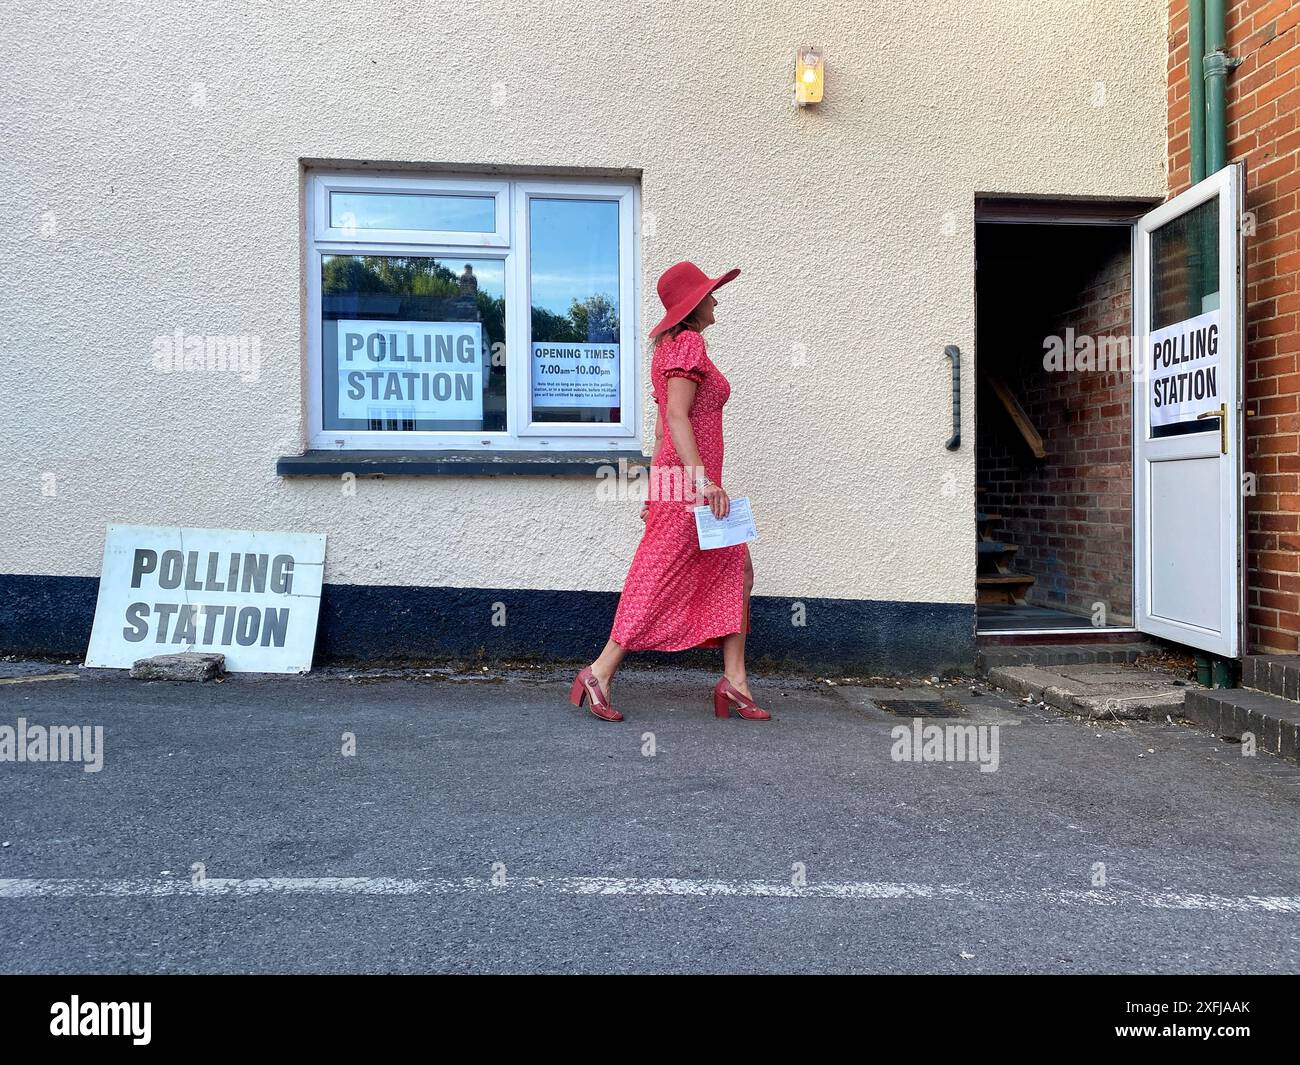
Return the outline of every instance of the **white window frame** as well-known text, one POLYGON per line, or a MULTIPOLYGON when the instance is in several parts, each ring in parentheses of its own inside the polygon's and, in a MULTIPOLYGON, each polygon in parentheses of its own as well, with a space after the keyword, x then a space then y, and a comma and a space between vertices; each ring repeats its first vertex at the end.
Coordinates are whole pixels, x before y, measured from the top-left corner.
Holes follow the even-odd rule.
POLYGON ((313 235, 316 240, 374 243, 423 244, 434 243, 464 247, 506 247, 509 243, 509 182, 486 179, 480 181, 429 177, 414 178, 376 174, 330 174, 314 175, 314 220, 313 235), (494 198, 495 226, 492 232, 459 231, 356 229, 351 231, 331 226, 330 195, 335 192, 394 194, 466 194, 494 198))
POLYGON ((306 389, 307 445, 309 450, 436 451, 440 450, 523 451, 640 451, 641 421, 639 315, 639 186, 634 182, 550 179, 504 181, 490 177, 322 172, 308 172, 306 273, 306 389), (507 424, 505 431, 383 431, 324 429, 321 264, 325 255, 406 255, 442 258, 488 258, 502 261, 506 280, 505 324, 508 347, 506 374, 507 424), (533 423, 531 404, 531 296, 528 279, 528 202, 533 197, 613 200, 619 203, 620 423, 533 423), (346 234, 329 226, 329 192, 335 191, 442 192, 490 192, 497 197, 497 229, 495 233, 440 233, 361 230, 346 234))
POLYGON ((620 332, 620 423, 537 422, 533 420, 531 397, 531 314, 525 325, 529 327, 528 372, 517 376, 516 391, 511 393, 509 408, 527 413, 527 419, 518 430, 520 437, 536 438, 560 435, 572 438, 616 436, 626 440, 636 437, 636 421, 640 403, 636 390, 639 356, 635 278, 639 276, 636 224, 639 215, 635 186, 593 183, 520 181, 514 187, 515 212, 516 284, 524 294, 524 306, 531 308, 529 203, 534 199, 568 199, 613 201, 619 203, 619 310, 620 332))

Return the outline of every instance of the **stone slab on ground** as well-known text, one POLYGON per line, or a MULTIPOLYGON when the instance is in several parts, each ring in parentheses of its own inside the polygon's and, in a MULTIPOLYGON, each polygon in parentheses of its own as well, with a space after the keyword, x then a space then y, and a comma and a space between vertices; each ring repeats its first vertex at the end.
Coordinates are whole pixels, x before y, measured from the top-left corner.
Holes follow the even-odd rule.
POLYGON ((1009 691, 1041 701, 1054 708, 1091 718, 1162 719, 1167 715, 1181 717, 1186 691, 1199 688, 1196 684, 1161 672, 1125 664, 1094 663, 1056 666, 1011 666, 995 668, 988 673, 990 682, 1009 691))
POLYGON ((219 677, 224 673, 224 655, 217 653, 182 653, 160 655, 136 661, 130 669, 130 678, 138 680, 205 681, 219 677))

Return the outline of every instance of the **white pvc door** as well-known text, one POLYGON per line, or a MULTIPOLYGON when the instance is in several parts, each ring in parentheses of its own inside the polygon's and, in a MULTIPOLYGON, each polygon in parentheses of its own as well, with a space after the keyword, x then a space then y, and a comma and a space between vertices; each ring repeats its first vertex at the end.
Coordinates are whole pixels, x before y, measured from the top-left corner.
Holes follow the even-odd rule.
POLYGON ((1135 621, 1141 631, 1227 657, 1241 653, 1242 583, 1241 383, 1243 306, 1241 224, 1244 172, 1239 164, 1220 171, 1146 215, 1137 226, 1134 269, 1136 348, 1132 359, 1135 504, 1135 621))

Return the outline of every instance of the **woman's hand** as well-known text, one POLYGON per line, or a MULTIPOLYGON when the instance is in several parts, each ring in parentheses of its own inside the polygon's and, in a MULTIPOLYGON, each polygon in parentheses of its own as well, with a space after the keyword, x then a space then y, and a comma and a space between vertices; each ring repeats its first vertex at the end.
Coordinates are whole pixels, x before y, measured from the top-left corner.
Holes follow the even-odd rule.
POLYGON ((699 491, 709 506, 714 517, 720 520, 728 516, 730 503, 728 493, 719 485, 710 482, 699 491))
POLYGON ((644 523, 647 519, 649 508, 649 502, 647 500, 642 503, 640 510, 640 518, 644 523))

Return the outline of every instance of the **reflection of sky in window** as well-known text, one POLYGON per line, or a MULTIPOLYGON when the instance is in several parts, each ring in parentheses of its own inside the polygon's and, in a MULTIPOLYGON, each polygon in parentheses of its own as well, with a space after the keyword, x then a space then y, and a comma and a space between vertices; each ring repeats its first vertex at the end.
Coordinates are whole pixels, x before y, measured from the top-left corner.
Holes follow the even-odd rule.
POLYGON ((495 201, 494 197, 408 194, 348 193, 335 191, 330 196, 331 226, 338 228, 414 230, 441 230, 457 232, 492 232, 495 228, 495 201))
POLYGON ((581 301, 596 293, 607 295, 617 309, 619 304, 618 235, 618 203, 614 201, 593 201, 532 198, 530 202, 530 278, 532 303, 554 313, 565 315, 574 299, 581 301))

